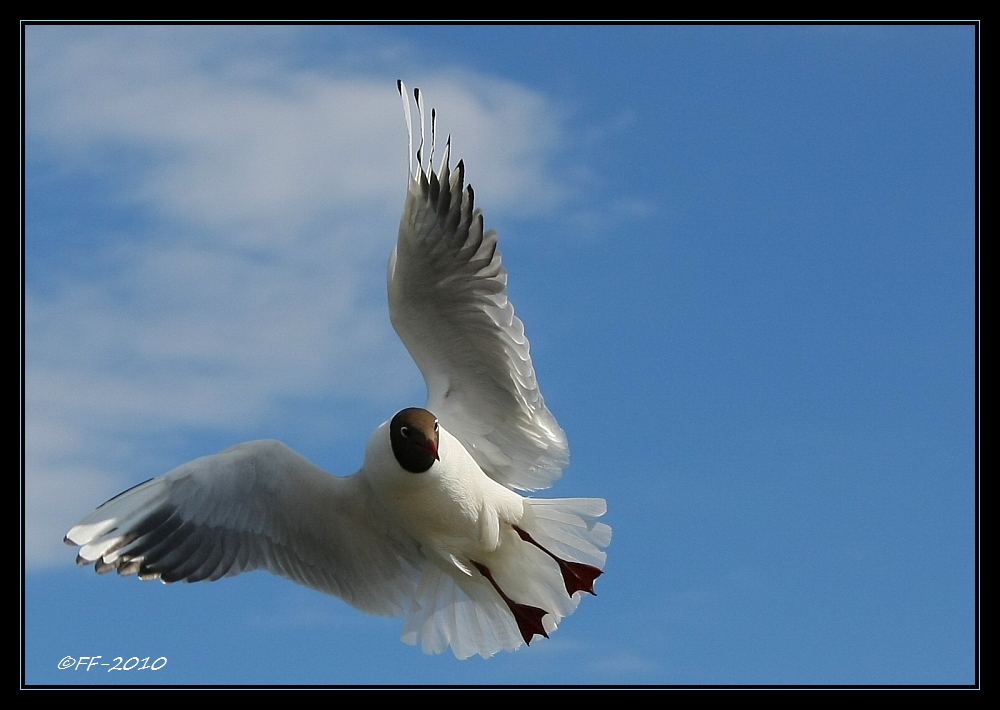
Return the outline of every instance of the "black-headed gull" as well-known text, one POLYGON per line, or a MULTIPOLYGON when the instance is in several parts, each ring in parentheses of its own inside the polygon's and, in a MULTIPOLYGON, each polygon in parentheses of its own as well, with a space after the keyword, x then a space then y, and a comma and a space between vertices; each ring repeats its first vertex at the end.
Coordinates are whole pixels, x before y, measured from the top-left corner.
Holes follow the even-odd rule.
MULTIPOLYGON (((422 136, 387 277, 391 322, 424 375, 428 391, 427 407, 403 409, 370 436, 362 469, 350 477, 333 477, 276 440, 247 442, 188 463, 111 498, 66 534, 66 543, 81 546, 77 563, 166 582, 212 580, 260 568, 341 598, 365 612, 406 617, 402 639, 437 654, 450 646, 458 659, 516 649, 539 635, 548 636, 576 607, 604 566, 612 529, 596 520, 606 512, 604 499, 528 499, 513 491, 548 487, 569 461, 566 439, 539 392, 523 327, 506 296, 506 274, 493 230, 486 232, 470 186, 464 187, 464 164, 449 169, 450 140, 436 174, 424 161, 422 136)), ((413 156, 410 104, 400 81, 410 139, 409 155, 413 156)), ((414 92, 424 134, 423 108, 419 90, 414 92)))

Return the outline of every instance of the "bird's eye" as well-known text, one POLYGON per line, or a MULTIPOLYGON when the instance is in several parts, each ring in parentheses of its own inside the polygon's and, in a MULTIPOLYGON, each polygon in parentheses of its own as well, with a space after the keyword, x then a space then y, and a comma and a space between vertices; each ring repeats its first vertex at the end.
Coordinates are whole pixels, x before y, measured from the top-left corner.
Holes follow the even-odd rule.
POLYGON ((409 437, 409 435, 410 431, 408 427, 404 426, 400 428, 400 433, 404 438, 409 437))
POLYGON ((439 424, 436 420, 434 426, 434 430, 436 433, 439 429, 439 424))

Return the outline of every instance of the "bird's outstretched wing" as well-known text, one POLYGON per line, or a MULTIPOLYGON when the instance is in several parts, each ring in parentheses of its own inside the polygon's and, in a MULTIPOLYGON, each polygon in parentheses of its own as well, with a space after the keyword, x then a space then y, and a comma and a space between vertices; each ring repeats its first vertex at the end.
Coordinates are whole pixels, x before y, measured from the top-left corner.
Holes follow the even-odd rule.
MULTIPOLYGON (((421 551, 419 544, 380 513, 367 480, 360 474, 344 478, 331 476, 276 440, 248 442, 183 465, 166 474, 136 486, 107 501, 66 534, 66 543, 80 546, 78 564, 93 564, 99 574, 115 569, 121 574, 165 581, 210 581, 260 568, 321 591, 336 595, 365 612, 407 617, 402 640, 436 654, 450 647, 458 658, 516 649, 530 640, 486 578, 445 568, 421 551)), ((596 520, 604 513, 604 501, 588 499, 524 500, 533 510, 525 523, 533 540, 550 552, 526 543, 490 560, 500 584, 525 598, 543 600, 546 614, 539 633, 552 633, 561 618, 572 613, 580 601, 579 589, 564 588, 565 579, 552 554, 574 563, 603 567, 611 529, 596 520)))
POLYGON ((333 477, 276 440, 243 443, 211 456, 199 458, 110 499, 66 534, 66 543, 80 546, 78 564, 94 563, 98 573, 116 569, 123 575, 136 573, 142 578, 160 578, 163 582, 213 580, 260 568, 341 598, 365 612, 397 616, 407 614, 424 559, 413 539, 379 515, 367 482, 361 476, 333 477))
POLYGON ((506 486, 529 490, 549 487, 568 463, 567 438, 544 403, 533 368, 522 322, 515 315, 507 296, 507 271, 502 265, 495 231, 484 231, 482 212, 475 208, 473 189, 465 186, 463 161, 450 171, 450 140, 446 145, 438 172, 421 164, 422 142, 417 154, 417 166, 410 179, 397 244, 390 259, 388 283, 391 322, 423 374, 428 390, 427 409, 435 414, 447 430, 457 437, 487 474, 506 486))

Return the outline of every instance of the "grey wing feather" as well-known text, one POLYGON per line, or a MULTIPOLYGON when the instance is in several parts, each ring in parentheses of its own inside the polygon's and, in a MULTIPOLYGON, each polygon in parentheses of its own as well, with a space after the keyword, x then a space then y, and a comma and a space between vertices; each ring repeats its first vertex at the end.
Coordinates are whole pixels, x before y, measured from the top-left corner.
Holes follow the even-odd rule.
POLYGON ((238 445, 212 456, 197 459, 114 497, 69 531, 65 542, 80 546, 78 564, 94 563, 99 574, 116 568, 121 575, 136 574, 145 579, 159 578, 165 582, 213 580, 260 568, 338 597, 365 611, 385 615, 402 615, 407 611, 423 559, 414 541, 376 513, 367 483, 358 475, 342 478, 329 475, 278 441, 257 441, 238 445))
POLYGON ((398 238, 390 263, 388 285, 391 322, 424 375, 428 390, 427 408, 463 443, 486 473, 503 485, 528 490, 549 487, 568 463, 568 448, 565 435, 545 405, 536 380, 523 325, 507 298, 507 271, 503 268, 495 231, 484 231, 482 212, 475 208, 473 188, 464 186, 464 164, 459 162, 453 174, 448 165, 450 142, 446 146, 438 173, 419 168, 410 181, 398 238))

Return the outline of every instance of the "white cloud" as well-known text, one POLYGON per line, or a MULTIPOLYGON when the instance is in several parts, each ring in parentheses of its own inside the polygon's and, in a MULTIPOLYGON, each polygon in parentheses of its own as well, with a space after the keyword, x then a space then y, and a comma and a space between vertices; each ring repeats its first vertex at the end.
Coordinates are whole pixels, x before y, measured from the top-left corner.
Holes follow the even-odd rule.
POLYGON ((607 677, 620 678, 628 677, 633 678, 638 675, 649 675, 659 670, 658 664, 640 656, 627 652, 616 652, 600 660, 591 662, 589 666, 593 671, 607 677))
MULTIPOLYGON (((398 344, 386 317, 383 279, 405 188, 405 130, 393 78, 357 76, 285 61, 287 30, 257 30, 249 40, 236 28, 61 28, 30 26, 26 46, 27 180, 51 174, 77 189, 103 175, 101 192, 87 194, 95 214, 129 213, 139 218, 114 232, 89 233, 94 257, 74 264, 37 261, 26 284, 26 546, 29 565, 67 559, 59 538, 90 504, 125 483, 126 464, 146 455, 139 431, 154 437, 181 428, 234 430, 259 424, 290 398, 332 403, 356 397, 386 401, 420 387, 415 370, 398 344), (29 280, 43 272, 44 290, 29 280)), ((551 209, 566 190, 546 169, 561 132, 557 114, 544 98, 513 84, 460 71, 435 72, 419 82, 445 129, 456 135, 454 156, 466 158, 469 178, 494 207, 527 213, 551 209)), ((27 254, 35 253, 31 239, 51 239, 27 225, 27 254)), ((59 240, 37 252, 60 250, 59 240)))

